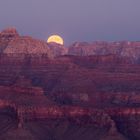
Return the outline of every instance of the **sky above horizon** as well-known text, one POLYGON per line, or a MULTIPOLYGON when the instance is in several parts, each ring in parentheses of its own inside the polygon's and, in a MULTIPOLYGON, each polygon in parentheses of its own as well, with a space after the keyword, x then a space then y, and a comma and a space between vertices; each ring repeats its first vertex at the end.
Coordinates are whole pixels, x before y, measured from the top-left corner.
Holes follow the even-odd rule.
POLYGON ((124 40, 129 40, 136 41, 140 40, 140 0, 0 0, 0 31, 8 27, 16 27, 19 33, 23 35, 29 35, 40 39, 47 40, 48 37, 53 34, 57 34, 61 36, 64 40, 66 44, 68 44, 77 41, 84 41, 91 42, 97 40, 113 41, 124 40))

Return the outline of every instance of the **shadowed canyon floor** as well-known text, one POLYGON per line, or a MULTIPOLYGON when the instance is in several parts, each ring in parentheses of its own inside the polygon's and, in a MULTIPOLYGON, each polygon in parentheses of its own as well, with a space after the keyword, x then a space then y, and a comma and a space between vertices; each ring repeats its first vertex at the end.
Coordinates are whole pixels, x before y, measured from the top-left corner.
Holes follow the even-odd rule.
POLYGON ((39 59, 27 56, 22 60, 12 56, 2 55, 0 62, 0 91, 1 125, 1 131, 5 132, 0 135, 1 139, 35 139, 39 140, 54 139, 58 140, 69 139, 71 140, 76 139, 94 139, 100 140, 104 139, 109 140, 124 140, 126 139, 131 140, 140 138, 139 132, 140 128, 140 97, 139 93, 140 89, 140 66, 137 64, 132 64, 119 59, 115 56, 110 55, 97 57, 95 56, 86 57, 68 56, 61 56, 53 59, 49 59, 43 56, 39 59), (2 116, 6 115, 6 117, 2 116))

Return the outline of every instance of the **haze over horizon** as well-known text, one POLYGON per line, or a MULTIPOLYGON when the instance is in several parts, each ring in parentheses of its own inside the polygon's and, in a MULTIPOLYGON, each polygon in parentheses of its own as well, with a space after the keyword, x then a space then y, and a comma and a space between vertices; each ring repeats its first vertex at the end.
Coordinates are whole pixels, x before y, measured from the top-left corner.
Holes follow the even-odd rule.
POLYGON ((133 40, 135 41, 140 40, 140 17, 139 19, 140 7, 139 9, 140 1, 138 0, 116 0, 118 1, 108 0, 104 1, 100 0, 72 0, 68 1, 62 0, 23 0, 25 1, 17 0, 2 0, 0 3, 0 21, 1 19, 0 30, 9 27, 16 27, 19 33, 25 35, 30 35, 36 38, 41 38, 39 39, 47 40, 48 37, 53 34, 57 34, 61 36, 64 40, 66 44, 68 44, 77 41, 86 41, 91 42, 97 40, 104 40, 108 41, 119 40, 133 40))

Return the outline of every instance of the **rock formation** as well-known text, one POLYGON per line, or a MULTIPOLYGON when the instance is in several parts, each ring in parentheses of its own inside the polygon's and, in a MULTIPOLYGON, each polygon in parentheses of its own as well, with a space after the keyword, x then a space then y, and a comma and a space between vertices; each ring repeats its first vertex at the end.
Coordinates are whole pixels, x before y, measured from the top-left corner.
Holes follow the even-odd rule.
POLYGON ((67 48, 64 46, 59 44, 53 43, 48 43, 48 46, 53 54, 53 56, 67 55, 68 53, 68 48, 67 48))
POLYGON ((85 56, 96 55, 103 55, 114 54, 121 57, 125 57, 131 59, 131 62, 136 63, 140 63, 140 42, 132 42, 128 41, 116 42, 104 42, 100 41, 98 42, 94 42, 90 44, 85 42, 81 43, 75 42, 77 43, 75 43, 69 47, 68 54, 73 55, 85 56))
POLYGON ((46 56, 51 57, 52 57, 52 55, 48 46, 46 42, 40 40, 34 39, 31 37, 25 36, 21 36, 17 33, 16 29, 11 28, 7 28, 9 29, 6 29, 0 33, 0 49, 2 54, 12 55, 16 55, 20 54, 19 55, 23 54, 28 55, 40 55, 40 56, 45 54, 46 56))
POLYGON ((51 44, 28 37, 20 36, 15 29, 6 29, 0 33, 0 105, 0 139, 9 140, 15 140, 19 139, 24 140, 44 140, 48 139, 57 140, 65 140, 63 139, 75 140, 79 139, 84 140, 140 140, 140 135, 139 131, 140 129, 140 79, 139 50, 139 42, 115 42, 111 43, 103 42, 95 42, 92 44, 86 43, 76 43, 67 49, 56 44, 51 44))

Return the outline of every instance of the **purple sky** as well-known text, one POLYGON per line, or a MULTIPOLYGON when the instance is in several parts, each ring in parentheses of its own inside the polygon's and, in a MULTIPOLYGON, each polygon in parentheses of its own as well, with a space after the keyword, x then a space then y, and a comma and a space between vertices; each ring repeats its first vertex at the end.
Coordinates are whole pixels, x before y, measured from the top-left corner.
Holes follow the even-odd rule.
POLYGON ((140 40, 140 0, 0 0, 0 30, 9 26, 13 26, 17 28, 20 33, 26 35, 30 35, 34 37, 43 39, 43 40, 47 39, 49 35, 54 34, 58 34, 62 36, 67 44, 77 41, 87 41, 91 42, 95 40, 140 40))

